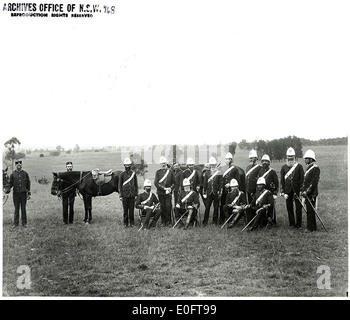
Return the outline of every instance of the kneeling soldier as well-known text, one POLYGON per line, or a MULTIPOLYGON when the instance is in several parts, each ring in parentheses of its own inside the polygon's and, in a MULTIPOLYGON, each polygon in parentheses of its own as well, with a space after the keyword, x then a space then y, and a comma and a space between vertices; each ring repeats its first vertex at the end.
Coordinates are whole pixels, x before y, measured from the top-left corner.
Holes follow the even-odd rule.
POLYGON ((232 179, 230 182, 230 185, 227 193, 225 205, 223 206, 223 210, 225 217, 226 222, 228 220, 227 219, 231 218, 231 216, 235 215, 234 219, 229 223, 228 228, 233 228, 234 226, 244 214, 244 209, 246 204, 246 198, 245 193, 239 190, 239 185, 236 179, 232 179))
POLYGON ((143 225, 146 229, 155 228, 157 222, 161 214, 160 204, 158 199, 155 194, 151 192, 151 181, 147 179, 144 182, 144 192, 138 195, 135 203, 135 207, 142 210, 142 215, 145 216, 143 225), (149 224, 151 216, 154 219, 149 224))
POLYGON ((183 183, 184 190, 181 191, 178 202, 175 207, 175 212, 176 220, 178 221, 181 217, 183 215, 188 211, 188 213, 185 225, 185 229, 187 229, 190 223, 194 223, 196 220, 197 210, 199 206, 199 198, 197 193, 193 190, 191 190, 191 184, 189 180, 190 179, 185 179, 184 178, 183 183))
POLYGON ((255 220, 252 225, 248 230, 253 230, 260 226, 265 225, 269 223, 273 224, 272 218, 273 214, 273 210, 274 200, 272 192, 266 189, 266 182, 264 177, 260 177, 257 182, 257 190, 253 197, 252 201, 246 208, 247 222, 249 223, 252 219, 256 219, 255 220))

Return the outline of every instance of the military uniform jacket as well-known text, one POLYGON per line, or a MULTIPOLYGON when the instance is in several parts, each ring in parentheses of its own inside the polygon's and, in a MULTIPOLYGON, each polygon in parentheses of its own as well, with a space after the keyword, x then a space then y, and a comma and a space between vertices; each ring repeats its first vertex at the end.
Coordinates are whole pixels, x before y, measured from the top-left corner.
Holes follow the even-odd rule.
POLYGON ((281 193, 289 193, 293 192, 297 194, 298 195, 300 191, 304 178, 304 170, 302 165, 298 163, 297 164, 295 168, 291 174, 286 178, 285 177, 292 167, 290 167, 286 164, 282 166, 280 173, 281 177, 280 182, 281 180, 281 193))
POLYGON ((154 193, 151 192, 151 195, 152 194, 150 198, 146 203, 142 204, 145 201, 149 198, 150 194, 145 191, 144 192, 138 195, 135 203, 135 207, 139 209, 143 210, 144 206, 151 206, 155 204, 159 203, 159 201, 157 197, 154 193))
POLYGON ((258 174, 262 166, 258 164, 254 164, 256 165, 248 165, 246 169, 246 189, 248 193, 255 193, 256 191, 256 185, 258 177, 258 174), (253 169, 250 171, 253 166, 255 168, 253 169))
POLYGON ((253 197, 251 202, 250 205, 254 210, 260 209, 263 205, 270 204, 271 206, 274 205, 274 201, 273 194, 268 189, 264 189, 263 191, 256 191, 256 192, 253 197), (265 190, 267 191, 264 195, 260 200, 259 199, 260 195, 264 193, 265 191, 265 190), (257 199, 259 202, 257 204, 257 199))
POLYGON ((175 184, 175 179, 174 175, 173 170, 172 170, 168 168, 164 169, 162 168, 156 171, 154 183, 157 189, 157 194, 162 195, 166 195, 165 188, 171 188, 173 191, 175 184), (168 169, 169 171, 169 172, 166 178, 161 182, 160 181, 166 173, 168 169))
POLYGON ((233 205, 242 206, 247 204, 245 193, 241 191, 237 192, 239 193, 233 192, 228 192, 226 197, 226 201, 225 204, 227 205, 232 204, 232 203, 236 198, 239 194, 239 197, 235 204, 233 205))
POLYGON ((301 192, 306 192, 308 196, 317 196, 318 194, 318 184, 320 177, 320 170, 318 166, 317 166, 315 162, 314 162, 307 166, 304 176, 304 180, 301 188, 301 192))
POLYGON ((183 171, 180 169, 176 170, 178 171, 174 171, 174 177, 175 181, 174 186, 174 192, 179 192, 180 188, 181 189, 183 178, 183 171))
POLYGON ((266 168, 266 169, 262 167, 259 171, 258 174, 258 178, 264 176, 264 174, 268 171, 269 171, 264 177, 266 182, 266 188, 272 192, 274 194, 272 195, 277 195, 278 191, 279 183, 278 176, 275 170, 271 168, 266 168))
POLYGON ((193 191, 194 190, 187 192, 183 190, 182 190, 179 197, 177 204, 179 204, 181 209, 187 209, 188 206, 199 205, 199 198, 197 192, 193 191), (183 202, 182 201, 186 196, 189 192, 192 192, 190 196, 183 202))
MULTIPOLYGON (((193 190, 196 190, 196 187, 199 186, 200 186, 200 177, 198 171, 189 169, 190 168, 186 168, 183 172, 183 179, 188 178, 192 175, 193 171, 196 171, 190 180, 191 186, 193 190)), ((182 187, 183 189, 183 186, 182 187)))
POLYGON ((233 165, 232 165, 229 167, 226 166, 223 172, 222 181, 222 187, 224 191, 225 189, 225 185, 231 183, 229 182, 233 179, 236 179, 239 184, 239 188, 241 187, 240 184, 240 176, 237 168, 233 165))
POLYGON ((136 197, 138 194, 138 186, 137 175, 131 170, 129 171, 125 171, 120 174, 119 179, 118 185, 119 193, 120 197, 136 197), (125 184, 123 183, 130 179, 133 174, 134 173, 133 177, 130 181, 125 184))
POLYGON ((205 175, 204 180, 203 190, 205 194, 210 195, 212 192, 215 195, 222 191, 222 173, 217 169, 214 171, 208 170, 205 175), (215 177, 211 179, 211 176, 215 174, 215 172, 219 172, 214 176, 215 177))
POLYGON ((31 187, 30 180, 28 173, 26 171, 22 170, 21 171, 15 170, 10 176, 10 183, 9 187, 12 188, 13 186, 13 192, 16 193, 29 192, 31 187))

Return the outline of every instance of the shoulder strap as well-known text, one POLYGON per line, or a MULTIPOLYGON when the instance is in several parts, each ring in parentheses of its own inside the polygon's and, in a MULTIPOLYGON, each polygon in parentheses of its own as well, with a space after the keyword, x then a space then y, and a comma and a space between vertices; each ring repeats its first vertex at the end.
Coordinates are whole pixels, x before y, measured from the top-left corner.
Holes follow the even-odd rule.
POLYGON ((159 181, 159 183, 161 183, 165 180, 168 175, 170 171, 169 168, 164 175, 159 181))
POLYGON ((218 169, 214 174, 209 177, 208 182, 212 180, 219 172, 218 169))
POLYGON ((285 175, 284 178, 286 179, 292 174, 296 167, 297 167, 298 163, 295 163, 285 175))
POLYGON ((152 196, 152 192, 151 191, 149 197, 145 200, 141 202, 142 205, 147 204, 145 203, 149 202, 149 200, 150 200, 152 196))
POLYGON ((256 205, 257 204, 261 201, 268 191, 266 188, 263 193, 260 195, 256 201, 256 205))
POLYGON ((231 170, 235 168, 235 166, 232 166, 228 168, 223 174, 223 176, 226 176, 231 170))
POLYGON ((262 177, 264 178, 274 169, 270 168, 269 170, 264 173, 262 177))
POLYGON ((181 201, 183 203, 191 196, 194 191, 190 191, 181 201))
POLYGON ((314 168, 318 166, 315 164, 313 165, 305 172, 304 177, 306 177, 309 172, 314 168))
POLYGON ((259 165, 257 164, 256 164, 251 168, 250 169, 246 174, 246 177, 248 177, 248 175, 259 165))
POLYGON ((194 169, 193 171, 189 177, 188 178, 190 181, 192 179, 196 172, 194 169))
POLYGON ((123 186, 130 182, 133 178, 135 174, 135 172, 133 172, 131 176, 129 178, 129 180, 128 178, 125 182, 124 180, 123 186))
POLYGON ((235 199, 233 200, 232 204, 233 206, 236 205, 236 204, 240 197, 242 193, 240 190, 239 193, 235 199))

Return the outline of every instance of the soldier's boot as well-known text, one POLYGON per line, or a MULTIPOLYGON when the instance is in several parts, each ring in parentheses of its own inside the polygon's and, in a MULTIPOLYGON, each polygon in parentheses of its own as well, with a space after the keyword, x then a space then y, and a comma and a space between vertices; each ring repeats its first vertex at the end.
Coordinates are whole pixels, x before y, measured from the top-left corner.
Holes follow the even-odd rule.
POLYGON ((186 221, 184 229, 186 229, 184 230, 188 229, 191 219, 192 215, 192 210, 189 210, 189 211, 186 221))

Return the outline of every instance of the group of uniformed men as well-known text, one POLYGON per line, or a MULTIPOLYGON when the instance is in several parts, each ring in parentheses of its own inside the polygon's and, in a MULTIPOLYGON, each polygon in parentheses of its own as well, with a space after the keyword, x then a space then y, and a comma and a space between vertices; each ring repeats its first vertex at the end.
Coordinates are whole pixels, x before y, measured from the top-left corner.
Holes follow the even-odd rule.
POLYGON ((307 150, 304 157, 307 166, 305 173, 302 165, 296 161, 295 149, 289 147, 286 153, 287 162, 282 167, 280 173, 280 185, 276 171, 270 167, 270 157, 266 154, 262 156, 260 166, 256 150, 251 150, 249 154, 249 164, 245 171, 239 167, 233 164, 233 157, 230 152, 225 155, 226 168, 223 172, 214 157, 209 158, 209 163, 205 165, 201 174, 194 168, 194 162, 192 158, 187 158, 186 169, 182 170, 178 163, 169 166, 165 157, 161 157, 159 162, 162 167, 156 171, 154 182, 158 197, 151 191, 152 186, 150 179, 145 179, 143 187, 145 192, 138 194, 137 176, 131 169, 131 162, 129 158, 124 159, 125 171, 121 173, 119 180, 119 191, 124 210, 123 219, 125 227, 134 226, 134 207, 140 210, 141 215, 144 219, 142 225, 144 229, 154 229, 159 218, 162 226, 182 226, 186 229, 201 221, 203 226, 208 225, 211 206, 213 205, 212 223, 233 228, 243 216, 248 231, 271 225, 276 225, 276 210, 275 205, 279 187, 281 196, 285 198, 288 215, 289 225, 294 228, 301 229, 302 225, 302 207, 306 211, 307 221, 306 233, 316 231, 316 222, 315 209, 317 201, 320 170, 316 163, 315 153, 311 150, 307 150), (197 218, 200 205, 199 200, 199 194, 202 198, 205 208, 203 220, 197 218), (174 212, 172 201, 174 195, 174 212), (172 220, 172 212, 175 216, 172 220))

